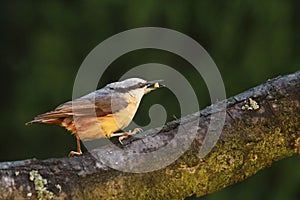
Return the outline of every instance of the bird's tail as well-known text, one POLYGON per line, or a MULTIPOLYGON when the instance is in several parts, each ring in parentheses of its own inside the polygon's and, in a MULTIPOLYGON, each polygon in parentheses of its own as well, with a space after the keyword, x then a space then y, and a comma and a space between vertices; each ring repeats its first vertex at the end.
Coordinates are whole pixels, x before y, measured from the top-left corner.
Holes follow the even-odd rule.
POLYGON ((31 125, 35 123, 42 123, 41 120, 35 119, 31 121, 30 121, 24 124, 27 125, 31 125))
POLYGON ((25 124, 25 125, 29 125, 37 123, 54 124, 60 124, 62 121, 61 116, 57 115, 58 114, 54 111, 46 113, 36 116, 33 120, 26 123, 25 124))
POLYGON ((61 119, 36 119, 35 117, 35 119, 24 124, 27 125, 31 125, 37 123, 52 124, 59 124, 61 123, 61 119))

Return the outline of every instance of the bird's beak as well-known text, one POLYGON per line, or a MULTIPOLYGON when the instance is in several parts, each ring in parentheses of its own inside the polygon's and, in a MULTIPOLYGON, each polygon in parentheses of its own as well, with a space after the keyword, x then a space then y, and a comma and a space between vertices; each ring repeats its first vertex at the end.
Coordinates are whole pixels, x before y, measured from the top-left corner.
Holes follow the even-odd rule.
POLYGON ((151 88, 156 89, 161 87, 165 87, 165 85, 159 83, 164 81, 162 80, 154 80, 152 81, 148 81, 147 84, 147 88, 151 88))
POLYGON ((149 91, 155 90, 162 87, 165 87, 165 85, 158 83, 164 81, 162 80, 152 80, 154 81, 149 81, 147 82, 146 93, 151 92, 149 91))

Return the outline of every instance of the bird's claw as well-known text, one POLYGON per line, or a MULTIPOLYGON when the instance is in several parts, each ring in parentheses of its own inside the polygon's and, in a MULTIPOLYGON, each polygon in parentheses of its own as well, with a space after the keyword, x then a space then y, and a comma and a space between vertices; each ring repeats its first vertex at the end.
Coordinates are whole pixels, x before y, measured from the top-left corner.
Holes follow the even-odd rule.
POLYGON ((117 139, 119 139, 119 142, 122 146, 123 144, 122 140, 128 137, 129 136, 121 136, 117 139))
POLYGON ((80 152, 75 151, 71 151, 69 154, 70 157, 78 156, 82 155, 82 154, 81 150, 80 152))
POLYGON ((123 145, 122 139, 123 140, 129 136, 132 136, 137 134, 138 133, 144 132, 143 131, 143 129, 139 128, 135 128, 133 131, 129 130, 128 132, 124 132, 123 135, 118 138, 120 143, 123 145))
POLYGON ((131 132, 130 130, 129 133, 132 133, 130 134, 134 135, 138 133, 142 133, 143 131, 143 129, 141 128, 136 128, 131 132))

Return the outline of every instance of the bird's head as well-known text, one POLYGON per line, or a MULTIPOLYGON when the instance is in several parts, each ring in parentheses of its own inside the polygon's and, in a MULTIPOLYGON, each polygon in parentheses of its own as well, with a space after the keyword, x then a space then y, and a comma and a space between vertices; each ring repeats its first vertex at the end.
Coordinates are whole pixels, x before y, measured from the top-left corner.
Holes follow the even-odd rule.
POLYGON ((116 82, 109 84, 106 86, 118 92, 119 92, 138 93, 142 95, 143 95, 159 88, 163 87, 165 86, 159 83, 163 81, 162 80, 158 80, 148 81, 138 78, 130 78, 123 81, 117 82, 116 82))

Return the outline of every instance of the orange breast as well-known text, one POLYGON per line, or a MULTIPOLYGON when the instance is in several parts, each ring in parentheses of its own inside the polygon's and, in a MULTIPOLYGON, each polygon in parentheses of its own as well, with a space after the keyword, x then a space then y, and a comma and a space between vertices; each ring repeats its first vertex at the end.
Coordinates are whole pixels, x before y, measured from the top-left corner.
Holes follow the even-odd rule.
POLYGON ((78 117, 75 121, 70 119, 71 118, 66 118, 62 121, 61 125, 74 134, 78 134, 81 140, 89 140, 108 137, 109 139, 111 134, 120 129, 115 120, 111 115, 108 115, 104 117, 94 117, 90 116, 78 117))

